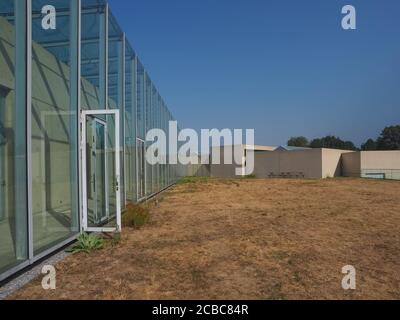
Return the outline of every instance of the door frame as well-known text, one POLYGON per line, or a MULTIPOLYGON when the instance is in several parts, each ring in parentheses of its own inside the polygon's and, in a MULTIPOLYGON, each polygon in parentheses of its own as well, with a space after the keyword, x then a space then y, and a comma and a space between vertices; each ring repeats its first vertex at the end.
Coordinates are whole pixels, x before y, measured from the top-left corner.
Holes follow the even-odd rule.
MULTIPOLYGON (((81 142, 82 172, 82 224, 81 222, 82 231, 87 232, 121 232, 122 228, 121 217, 121 181, 120 173, 121 169, 120 162, 120 116, 119 118, 120 112, 117 108, 112 110, 93 110, 81 111, 81 125, 82 127, 81 142), (104 227, 88 227, 88 209, 87 186, 87 159, 86 128, 87 130, 86 120, 88 116, 101 116, 104 115, 109 115, 114 116, 115 124, 115 175, 116 183, 115 187, 116 197, 116 228, 104 227)), ((107 212, 109 211, 108 204, 109 200, 106 192, 106 196, 107 212)), ((106 168, 106 181, 108 181, 108 171, 106 168)), ((106 188, 108 188, 108 183, 106 183, 106 188)), ((105 126, 105 130, 107 130, 107 126, 105 126)))

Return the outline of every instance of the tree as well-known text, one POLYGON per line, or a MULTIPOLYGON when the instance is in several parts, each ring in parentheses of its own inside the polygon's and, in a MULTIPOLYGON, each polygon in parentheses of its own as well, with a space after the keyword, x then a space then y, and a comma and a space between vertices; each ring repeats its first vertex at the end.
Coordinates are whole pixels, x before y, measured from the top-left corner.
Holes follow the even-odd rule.
POLYGON ((380 150, 400 150, 400 125, 396 125, 398 126, 390 126, 385 128, 382 132, 380 136, 377 141, 377 149, 380 150))
POLYGON ((293 147, 308 147, 309 143, 308 139, 303 136, 298 136, 300 137, 291 137, 288 142, 287 145, 293 147))
POLYGON ((353 142, 349 141, 345 141, 344 143, 344 147, 343 150, 350 150, 354 151, 358 150, 358 149, 353 142))
POLYGON ((333 149, 350 150, 357 150, 357 149, 353 142, 349 141, 344 141, 337 137, 333 136, 327 136, 322 138, 311 141, 310 146, 312 148, 329 148, 333 149))
POLYGON ((323 147, 323 143, 322 139, 316 138, 318 139, 315 139, 311 141, 309 146, 311 147, 309 148, 321 148, 323 147))
POLYGON ((376 141, 372 139, 368 139, 365 143, 361 145, 361 150, 364 151, 373 151, 377 150, 377 145, 376 141))

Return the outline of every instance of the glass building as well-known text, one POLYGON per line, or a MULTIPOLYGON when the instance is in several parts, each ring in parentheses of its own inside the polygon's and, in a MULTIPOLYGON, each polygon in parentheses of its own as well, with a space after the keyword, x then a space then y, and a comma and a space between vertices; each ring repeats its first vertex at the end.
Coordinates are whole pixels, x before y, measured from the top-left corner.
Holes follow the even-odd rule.
POLYGON ((145 160, 146 149, 149 145, 145 138, 148 130, 155 128, 167 129, 169 121, 174 120, 166 105, 109 8, 106 0, 0 0, 0 281, 44 257, 72 241, 83 231, 111 231, 120 229, 120 212, 127 203, 142 201, 175 183, 178 177, 177 165, 150 165, 145 160))

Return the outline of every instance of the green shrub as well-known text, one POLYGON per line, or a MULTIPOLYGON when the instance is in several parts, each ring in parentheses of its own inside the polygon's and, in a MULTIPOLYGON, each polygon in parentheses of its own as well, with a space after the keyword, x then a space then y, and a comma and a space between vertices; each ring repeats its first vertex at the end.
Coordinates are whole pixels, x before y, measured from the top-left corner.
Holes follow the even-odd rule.
POLYGON ((99 250, 103 248, 104 246, 104 239, 99 236, 95 234, 91 234, 83 233, 78 237, 77 242, 67 251, 73 253, 78 253, 82 252, 89 253, 93 251, 99 250))
POLYGON ((143 206, 135 204, 129 204, 126 209, 122 216, 122 223, 123 227, 126 227, 130 228, 134 227, 138 228, 144 225, 148 222, 150 217, 149 210, 149 209, 143 206))
POLYGON ((256 179, 256 175, 254 174, 250 174, 252 175, 248 175, 244 176, 244 179, 256 179))
POLYGON ((187 176, 189 177, 184 177, 177 182, 178 185, 184 184, 197 183, 206 183, 209 181, 209 177, 203 176, 196 177, 194 176, 187 176))

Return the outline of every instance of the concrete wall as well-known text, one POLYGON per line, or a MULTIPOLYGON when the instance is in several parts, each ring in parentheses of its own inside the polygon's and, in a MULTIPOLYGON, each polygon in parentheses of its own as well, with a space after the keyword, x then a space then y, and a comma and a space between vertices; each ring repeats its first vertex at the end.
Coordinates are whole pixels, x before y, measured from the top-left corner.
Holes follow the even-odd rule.
POLYGON ((364 152, 356 152, 344 154, 342 158, 343 175, 349 177, 376 177, 383 176, 387 179, 400 179, 400 151, 366 151, 364 152))
POLYGON ((400 170, 400 151, 370 151, 366 152, 361 152, 361 170, 372 169, 383 169, 396 170, 400 170))
MULTIPOLYGON (((268 151, 255 151, 255 167, 254 174, 259 178, 285 177, 290 178, 310 178, 315 179, 345 176, 348 177, 383 177, 387 179, 400 179, 400 151, 379 151, 357 152, 345 150, 325 149, 317 149, 296 150, 286 151, 282 150, 268 151)), ((210 165, 210 171, 212 177, 237 177, 235 170, 238 166, 234 164, 230 165, 210 165)), ((221 163, 223 163, 224 157, 223 152, 221 152, 221 163)))
POLYGON ((280 171, 280 152, 276 151, 275 152, 271 152, 265 151, 267 152, 259 152, 255 153, 255 169, 254 174, 255 174, 257 178, 266 178, 270 177, 271 173, 274 175, 278 175, 280 171))
POLYGON ((257 177, 261 178, 276 177, 280 176, 284 177, 315 178, 315 179, 322 178, 322 149, 310 149, 308 150, 282 151, 264 152, 257 152, 255 155, 255 173, 257 177))
POLYGON ((343 175, 342 165, 342 161, 341 160, 343 155, 355 153, 351 151, 342 150, 328 149, 323 148, 325 149, 322 149, 322 178, 328 178, 339 177, 343 175))
POLYGON ((260 178, 264 178, 280 176, 285 177, 297 177, 312 178, 316 179, 332 177, 338 177, 342 175, 341 158, 343 154, 351 153, 351 151, 327 149, 309 149, 305 150, 299 150, 285 151, 279 150, 271 152, 262 152, 256 153, 255 160, 255 175, 260 178))
POLYGON ((295 174, 300 173, 304 178, 308 178, 317 179, 322 178, 322 149, 309 149, 311 150, 306 150, 284 151, 280 152, 280 169, 281 173, 287 173, 297 175, 295 174))
POLYGON ((373 151, 371 152, 361 152, 361 178, 371 178, 400 180, 400 151, 373 151))
POLYGON ((354 152, 350 153, 347 153, 342 155, 342 172, 343 176, 348 177, 360 177, 361 167, 361 153, 359 152, 354 152))

